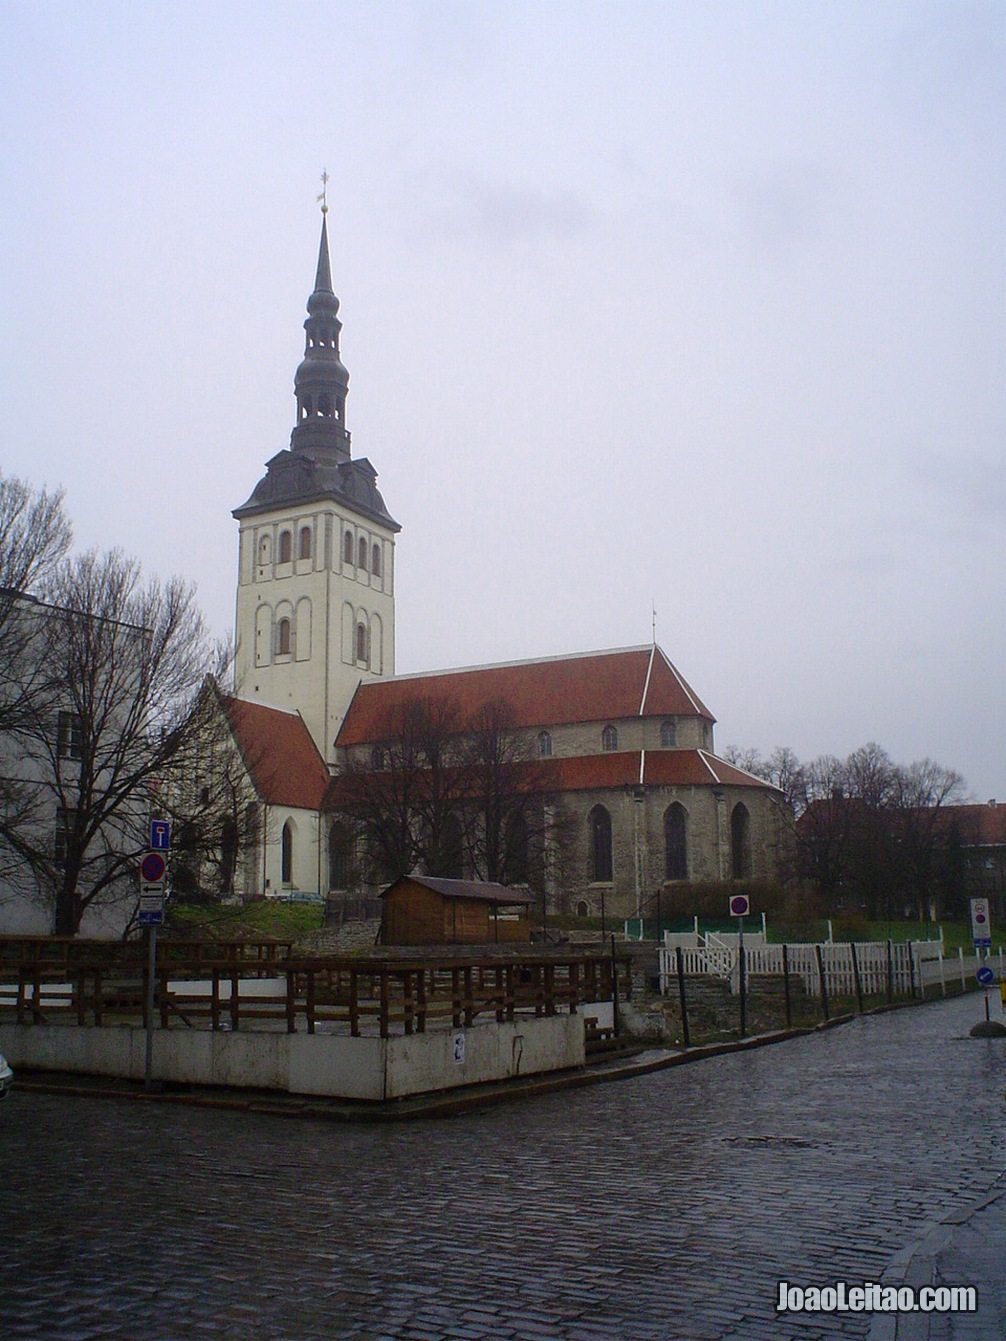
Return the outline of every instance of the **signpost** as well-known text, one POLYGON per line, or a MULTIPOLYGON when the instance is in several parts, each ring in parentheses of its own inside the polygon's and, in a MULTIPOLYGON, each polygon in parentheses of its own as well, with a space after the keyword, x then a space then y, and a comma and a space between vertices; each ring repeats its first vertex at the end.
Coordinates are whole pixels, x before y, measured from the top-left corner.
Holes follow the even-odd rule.
POLYGON ((138 919, 139 925, 148 927, 148 965, 146 1001, 145 1089, 153 1089, 152 1074, 154 987, 156 972, 156 944, 157 926, 162 925, 166 878, 166 860, 162 854, 170 850, 171 830, 170 821, 151 819, 149 849, 140 863, 141 884, 138 919))
MULTIPOLYGON (((983 949, 987 955, 991 945, 991 927, 989 901, 987 897, 974 897, 970 901, 972 933, 976 954, 980 955, 983 949)), ((995 974, 987 964, 980 967, 977 972, 977 977, 980 984, 985 987, 985 1018, 988 1023, 990 1019, 988 988, 995 980, 995 974)))
POLYGON ((746 1035, 745 965, 743 935, 744 927, 744 918, 750 913, 750 902, 748 896, 741 894, 731 896, 729 904, 730 915, 739 919, 738 960, 740 1000, 740 1034, 742 1038, 746 1035))

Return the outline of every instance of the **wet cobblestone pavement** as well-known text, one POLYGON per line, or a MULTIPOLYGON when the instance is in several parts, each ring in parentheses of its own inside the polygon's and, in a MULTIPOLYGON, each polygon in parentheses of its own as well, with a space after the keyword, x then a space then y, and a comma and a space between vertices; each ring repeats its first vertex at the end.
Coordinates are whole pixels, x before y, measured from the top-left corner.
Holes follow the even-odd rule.
MULTIPOLYGON (((870 1314, 776 1316, 777 1280, 801 1286, 880 1281, 895 1255, 923 1238, 935 1223, 984 1201, 1006 1168, 1006 1041, 966 1038, 982 1004, 973 997, 856 1021, 825 1033, 624 1081, 510 1103, 455 1118, 376 1126, 352 1126, 174 1106, 14 1092, 0 1111, 0 1322, 3 1337, 68 1341, 184 1341, 205 1336, 248 1341, 312 1341, 323 1338, 517 1338, 580 1341, 756 1341, 869 1336, 870 1314)), ((1004 1225, 992 1206, 961 1225, 938 1263, 947 1284, 969 1284, 968 1233, 985 1245, 1004 1225)), ((961 1319, 933 1324, 933 1337, 1002 1335, 961 1319)))

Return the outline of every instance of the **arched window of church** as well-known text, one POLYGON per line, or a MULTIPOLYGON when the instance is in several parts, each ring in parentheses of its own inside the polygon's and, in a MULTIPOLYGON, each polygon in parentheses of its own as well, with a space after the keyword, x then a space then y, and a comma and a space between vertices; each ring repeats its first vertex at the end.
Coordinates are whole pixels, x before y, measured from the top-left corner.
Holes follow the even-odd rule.
POLYGON ((375 543, 372 548, 371 563, 371 571, 374 577, 380 577, 381 573, 381 553, 379 544, 375 543))
POLYGON ((463 879, 463 846, 461 825, 457 816, 451 813, 444 823, 441 840, 440 849, 436 863, 438 876, 445 879, 463 879))
POLYGON ((346 890, 351 887, 353 874, 353 834, 346 824, 336 821, 331 827, 329 837, 329 888, 335 890, 346 890))
POLYGON ((299 539, 299 559, 310 559, 311 555, 312 541, 312 535, 310 527, 301 527, 299 539))
POLYGON ((344 536, 344 562, 351 565, 353 561, 353 538, 351 533, 347 530, 344 536))
POLYGON ((367 542, 366 538, 361 536, 359 540, 358 557, 358 567, 364 571, 367 571, 367 542))
POLYGON ((615 726, 608 724, 603 728, 601 742, 603 751, 613 751, 618 749, 618 733, 615 726))
POLYGON ((278 622, 277 629, 277 654, 283 656, 291 655, 291 621, 287 618, 283 618, 278 622))
POLYGON ((504 884, 526 884, 529 878, 529 831, 527 823, 522 813, 516 812, 511 815, 506 834, 505 867, 502 878, 504 884))
POLYGON ((358 662, 366 663, 368 659, 368 638, 366 625, 362 622, 357 623, 356 646, 356 657, 358 662))
POLYGON ((731 844, 732 874, 734 879, 747 879, 751 877, 752 871, 751 837, 750 832, 750 815, 744 803, 737 803, 731 814, 731 844))
POLYGON ((291 822, 287 821, 283 826, 281 838, 281 880, 284 885, 293 885, 293 832, 291 822))
POLYGON ((591 811, 588 818, 590 845, 590 880, 595 883, 610 883, 613 877, 611 817, 605 806, 597 805, 591 811))
POLYGON ((538 756, 542 758, 552 757, 552 738, 548 731, 542 730, 537 737, 537 742, 538 756))
POLYGON ((577 917, 586 918, 589 914, 589 906, 585 900, 580 900, 577 905, 576 913, 577 917))
POLYGON ((665 811, 664 818, 665 853, 665 877, 668 881, 675 880, 684 880, 688 878, 687 859, 687 814, 681 803, 675 802, 665 811))
POLYGON ((676 746, 676 722, 672 719, 668 719, 661 723, 661 746, 665 748, 672 748, 676 746))
POLYGON ((302 401, 301 412, 301 418, 306 419, 312 415, 312 398, 309 396, 305 396, 302 401))
POLYGON ((279 540, 279 554, 278 559, 279 563, 290 563, 292 556, 292 537, 289 531, 285 530, 280 533, 279 540))

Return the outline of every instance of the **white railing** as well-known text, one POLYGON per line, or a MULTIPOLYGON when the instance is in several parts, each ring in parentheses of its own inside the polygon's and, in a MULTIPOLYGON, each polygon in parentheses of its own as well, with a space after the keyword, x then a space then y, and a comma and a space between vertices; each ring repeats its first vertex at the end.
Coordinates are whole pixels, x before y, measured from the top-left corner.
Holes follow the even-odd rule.
MULTIPOLYGON (((921 994, 924 988, 938 983, 946 991, 948 964, 943 955, 943 941, 889 942, 868 942, 855 944, 855 959, 851 943, 767 945, 759 941, 751 945, 745 937, 745 977, 789 974, 800 979, 808 996, 821 997, 822 983, 829 996, 856 997, 856 973, 863 996, 882 995, 890 989, 898 995, 921 994)), ((739 949, 708 933, 702 946, 665 945, 659 950, 661 991, 666 993, 677 976, 677 953, 680 948, 684 976, 715 976, 729 982, 732 993, 739 993, 739 949)), ((965 957, 960 957, 962 984, 965 980, 965 957)), ((1002 973, 1002 951, 1000 947, 999 968, 1002 973)), ((972 975, 978 961, 968 967, 972 975)))

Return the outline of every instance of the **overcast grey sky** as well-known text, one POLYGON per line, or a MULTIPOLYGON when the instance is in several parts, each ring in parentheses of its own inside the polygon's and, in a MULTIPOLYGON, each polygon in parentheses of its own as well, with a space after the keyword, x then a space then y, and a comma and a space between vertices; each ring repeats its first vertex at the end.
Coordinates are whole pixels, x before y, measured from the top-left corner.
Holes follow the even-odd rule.
POLYGON ((215 631, 232 627, 237 527, 232 517, 294 425, 292 386, 319 238, 318 174, 328 167, 334 286, 340 297, 354 454, 373 461, 389 509, 403 525, 397 552, 398 670, 411 671, 649 642, 654 601, 659 642, 719 719, 716 743, 842 755, 873 738, 901 762, 928 755, 962 771, 977 798, 1006 797, 1004 367, 1006 7, 1003 3, 522 2, 130 3, 1 0, 0 29, 3 470, 65 487, 79 545, 122 546, 154 573, 191 576, 215 631))

